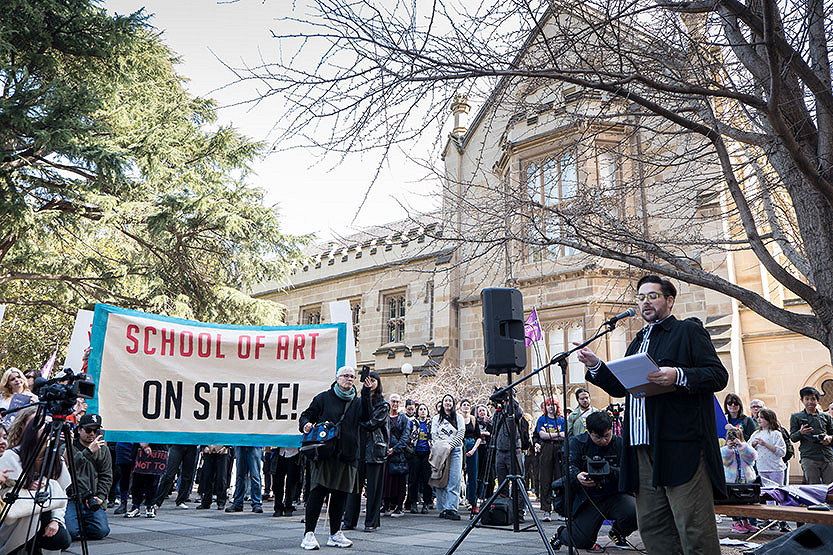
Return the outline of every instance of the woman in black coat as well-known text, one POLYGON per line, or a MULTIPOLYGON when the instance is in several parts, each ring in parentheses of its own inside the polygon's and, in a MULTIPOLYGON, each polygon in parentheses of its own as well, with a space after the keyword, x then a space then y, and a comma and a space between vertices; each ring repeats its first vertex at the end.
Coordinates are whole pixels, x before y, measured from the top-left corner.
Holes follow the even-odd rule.
POLYGON ((339 528, 348 495, 358 490, 358 466, 360 447, 359 422, 366 419, 366 404, 359 399, 355 386, 356 370, 346 365, 337 371, 336 380, 328 390, 316 395, 307 409, 300 414, 299 429, 306 434, 316 424, 328 421, 335 423, 341 421, 338 446, 334 455, 327 459, 310 461, 310 487, 305 509, 305 534, 300 547, 308 550, 319 549, 314 533, 324 500, 329 495, 330 536, 326 545, 341 547, 350 547, 352 543, 339 528))
POLYGON ((364 531, 371 532, 377 529, 380 524, 381 500, 384 464, 387 457, 390 432, 389 405, 383 397, 380 377, 374 372, 369 372, 362 391, 362 402, 365 418, 359 423, 360 435, 360 455, 358 477, 358 489, 348 497, 342 530, 354 529, 357 524, 360 510, 362 484, 366 483, 366 511, 364 531))

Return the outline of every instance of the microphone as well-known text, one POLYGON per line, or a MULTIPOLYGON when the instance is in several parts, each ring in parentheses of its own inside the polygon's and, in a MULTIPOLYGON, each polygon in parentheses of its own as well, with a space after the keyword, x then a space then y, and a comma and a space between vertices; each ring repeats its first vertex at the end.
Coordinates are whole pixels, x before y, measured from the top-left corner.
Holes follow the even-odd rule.
POLYGON ((619 321, 623 319, 635 316, 636 312, 634 308, 630 308, 625 311, 613 317, 606 321, 605 321, 603 325, 609 325, 613 326, 619 321))

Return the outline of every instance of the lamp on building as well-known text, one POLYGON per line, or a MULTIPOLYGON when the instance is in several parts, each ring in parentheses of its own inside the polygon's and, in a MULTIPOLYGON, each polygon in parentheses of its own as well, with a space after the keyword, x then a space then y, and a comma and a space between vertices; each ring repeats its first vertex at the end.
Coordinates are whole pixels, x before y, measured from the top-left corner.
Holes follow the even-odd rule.
POLYGON ((409 379, 411 374, 412 374, 414 369, 411 363, 406 362, 402 364, 400 369, 406 380, 406 388, 405 393, 406 395, 413 384, 409 379))

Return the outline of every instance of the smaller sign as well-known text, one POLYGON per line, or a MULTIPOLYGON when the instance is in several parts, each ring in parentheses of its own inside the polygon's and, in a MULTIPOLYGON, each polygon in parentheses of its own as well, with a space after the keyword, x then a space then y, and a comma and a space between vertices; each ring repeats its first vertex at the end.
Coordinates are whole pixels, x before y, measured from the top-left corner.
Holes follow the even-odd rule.
MULTIPOLYGON (((10 400, 8 410, 11 410, 26 406, 32 402, 31 396, 24 394, 14 394, 10 400)), ((8 429, 9 427, 19 414, 19 412, 14 412, 4 417, 3 422, 4 427, 8 429)))
POLYGON ((64 368, 72 369, 76 374, 80 371, 83 363, 82 361, 85 350, 90 346, 91 330, 94 315, 94 311, 84 310, 78 310, 66 355, 64 362, 64 368))
POLYGON ((165 473, 168 455, 167 451, 152 449, 150 454, 147 454, 141 447, 138 452, 136 461, 134 467, 133 472, 139 474, 162 475, 165 473))

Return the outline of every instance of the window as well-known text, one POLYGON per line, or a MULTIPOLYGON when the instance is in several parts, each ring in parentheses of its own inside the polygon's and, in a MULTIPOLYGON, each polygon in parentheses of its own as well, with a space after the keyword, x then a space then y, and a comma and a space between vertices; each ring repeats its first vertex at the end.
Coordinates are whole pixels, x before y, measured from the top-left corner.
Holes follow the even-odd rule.
POLYGON ((321 323, 321 310, 320 306, 303 309, 302 312, 301 325, 313 325, 321 323))
POLYGON ((386 296, 384 301, 386 320, 387 342, 404 342, 406 302, 404 292, 386 296))
POLYGON ((614 218, 618 218, 622 212, 621 201, 623 195, 621 175, 621 162, 615 145, 598 145, 596 159, 597 182, 598 186, 596 198, 603 204, 607 213, 614 218))
MULTIPOLYGON (((530 239, 533 243, 547 239, 557 239, 567 233, 561 223, 560 218, 556 213, 546 210, 547 207, 558 209, 575 199, 578 188, 576 157, 571 151, 558 155, 530 162, 526 168, 525 175, 527 190, 531 203, 541 205, 539 218, 534 214, 530 215, 536 224, 530 231, 530 239)), ((528 249, 530 262, 537 262, 545 258, 556 258, 569 255, 575 252, 572 248, 559 245, 537 246, 533 244, 528 249)))
MULTIPOLYGON (((571 347, 573 342, 582 342, 584 339, 584 333, 583 326, 577 323, 569 324, 558 324, 547 331, 549 355, 551 357, 566 350, 571 347)), ((577 354, 573 352, 568 359, 568 379, 570 384, 584 383, 585 369, 583 364, 578 361, 577 354)), ((560 366, 553 369, 556 384, 561 384, 561 377, 560 366)))
POLYGON ((354 339, 356 347, 358 347, 359 335, 360 321, 361 307, 360 300, 350 301, 354 339))

